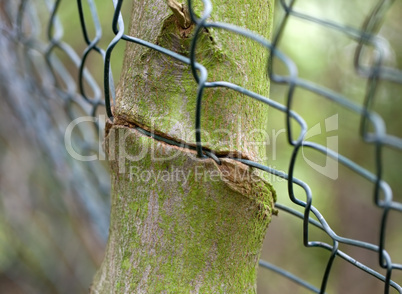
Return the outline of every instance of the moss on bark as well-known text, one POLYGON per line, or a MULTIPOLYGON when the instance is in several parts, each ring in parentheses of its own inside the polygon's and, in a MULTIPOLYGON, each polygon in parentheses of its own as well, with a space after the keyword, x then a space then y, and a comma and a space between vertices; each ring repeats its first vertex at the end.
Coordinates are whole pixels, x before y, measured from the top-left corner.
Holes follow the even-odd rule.
MULTIPOLYGON (((129 44, 126 49, 124 66, 114 109, 115 121, 106 138, 112 177, 112 207, 110 232, 106 256, 91 288, 92 293, 256 293, 256 270, 264 236, 272 216, 275 193, 271 185, 261 178, 258 171, 230 159, 223 159, 220 166, 211 159, 198 159, 194 152, 156 141, 127 126, 137 125, 174 140, 194 144, 194 128, 197 85, 192 77, 190 68, 162 54, 134 44, 129 44)), ((267 106, 231 90, 221 88, 205 90, 202 107, 203 144, 219 154, 234 152, 260 162, 265 153, 264 144, 253 144, 264 142, 267 122, 267 106)), ((263 95, 268 95, 269 85, 265 73, 267 52, 251 41, 231 33, 212 29, 201 32, 197 49, 197 61, 207 67, 210 81, 225 80, 238 84, 263 95)), ((164 0, 134 0, 130 34, 162 46, 184 55, 188 54, 194 26, 184 30, 179 26, 164 0)), ((215 0, 212 20, 233 23, 269 37, 272 21, 272 0, 245 0, 237 1, 215 0)), ((200 1, 196 1, 197 12, 201 10, 200 1)))
MULTIPOLYGON (((143 127, 159 131, 175 139, 194 144, 195 114, 197 85, 191 73, 190 67, 174 59, 156 51, 133 44, 128 44, 123 70, 124 74, 121 80, 114 115, 123 119, 135 123, 140 123, 143 127)), ((232 151, 240 152, 245 157, 258 160, 264 157, 265 146, 257 143, 266 141, 267 116, 268 106, 235 91, 223 88, 206 89, 203 97, 201 125, 203 145, 221 153, 232 151)), ((247 38, 219 29, 201 31, 197 45, 196 59, 208 69, 208 81, 229 81, 266 96, 269 94, 269 82, 266 77, 267 50, 247 38)), ((130 33, 162 46, 183 55, 188 55, 194 26, 184 31, 178 24, 166 4, 161 1, 154 1, 159 10, 146 9, 140 10, 142 5, 135 2, 130 33)), ((272 24, 272 1, 252 0, 235 1, 215 0, 211 19, 215 21, 224 21, 244 27, 269 38, 272 24)))
POLYGON ((111 131, 113 135, 109 135, 108 148, 111 153, 120 155, 111 160, 113 191, 113 197, 110 233, 106 257, 92 287, 92 293, 254 293, 257 267, 262 242, 272 215, 275 193, 270 184, 261 179, 251 168, 230 159, 223 159, 221 165, 217 165, 212 159, 197 159, 195 153, 159 142, 147 137, 132 129, 116 126, 111 131))

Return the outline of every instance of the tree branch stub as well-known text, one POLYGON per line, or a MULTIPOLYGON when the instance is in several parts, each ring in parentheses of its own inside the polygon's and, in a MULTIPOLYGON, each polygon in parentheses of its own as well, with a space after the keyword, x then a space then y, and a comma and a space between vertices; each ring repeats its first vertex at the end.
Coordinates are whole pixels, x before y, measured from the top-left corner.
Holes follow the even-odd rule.
POLYGON ((189 12, 186 6, 183 4, 178 3, 176 0, 165 0, 167 4, 174 14, 177 20, 182 28, 185 29, 189 28, 191 24, 191 20, 189 12))

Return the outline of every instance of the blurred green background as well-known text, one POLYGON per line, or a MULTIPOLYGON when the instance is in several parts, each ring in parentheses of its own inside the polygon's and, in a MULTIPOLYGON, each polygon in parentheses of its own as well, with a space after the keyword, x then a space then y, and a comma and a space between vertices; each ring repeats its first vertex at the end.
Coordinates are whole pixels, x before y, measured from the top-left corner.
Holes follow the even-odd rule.
MULTIPOLYGON (((66 154, 62 135, 70 117, 65 115, 66 104, 50 98, 42 100, 46 82, 40 72, 28 71, 30 67, 18 57, 25 55, 20 43, 14 42, 16 30, 13 23, 17 17, 19 1, 0 3, 1 23, 0 51, 3 62, 0 66, 0 88, 4 94, 4 103, 0 111, 0 293, 86 293, 96 269, 101 262, 107 238, 109 181, 106 162, 87 163, 75 161, 66 154), (25 99, 30 99, 31 117, 22 111, 28 104, 25 99), (40 124, 47 119, 47 124, 40 124)), ((357 75, 353 63, 357 43, 341 32, 291 16, 283 32, 278 46, 297 66, 300 77, 341 94, 361 106, 367 89, 367 80, 357 75)), ((313 192, 313 205, 318 208, 334 231, 341 236, 378 244, 382 210, 376 207, 373 201, 374 185, 340 164, 337 179, 333 180, 320 174, 299 157, 294 175, 308 184, 313 192)), ((297 87, 291 108, 305 119, 309 127, 319 124, 323 127, 326 118, 338 114, 338 129, 329 133, 323 132, 308 139, 326 146, 327 136, 338 136, 338 152, 370 171, 375 172, 374 146, 363 142, 359 134, 360 116, 316 95, 297 87)), ((267 234, 262 254, 263 259, 283 268, 319 288, 329 254, 322 249, 304 247, 302 243, 302 221, 281 211, 272 221, 267 234)), ((295 2, 294 10, 317 18, 360 29, 378 1, 300 0, 295 2)), ((327 293, 383 293, 384 283, 337 257, 330 276, 327 293)), ((380 81, 372 109, 381 115, 390 134, 402 138, 402 104, 400 84, 380 81)), ((292 149, 286 139, 285 114, 270 108, 268 132, 270 139, 268 150, 268 165, 284 172, 288 171, 292 149)), ((399 0, 391 6, 378 33, 388 44, 384 65, 400 70, 402 66, 402 40, 401 36, 402 4, 399 0)), ((70 45, 80 57, 86 48, 79 21, 76 1, 61 1, 57 14, 64 29, 62 40, 70 45)), ((258 293, 312 293, 285 278, 260 267, 258 279, 258 293)), ((390 185, 396 201, 402 202, 400 178, 402 159, 398 150, 383 148, 384 178, 390 185)), ((402 213, 390 212, 385 247, 395 263, 402 263, 402 213)), ((105 49, 114 36, 111 27, 114 9, 111 1, 95 0, 103 31, 99 47, 105 49)), ((384 275, 384 270, 379 267, 377 253, 351 246, 341 245, 339 249, 384 275)), ((35 7, 36 22, 43 29, 37 35, 46 43, 46 29, 50 16, 44 1, 28 1, 28 9, 35 7)), ((103 64, 101 56, 91 52, 86 66, 103 90, 103 64)), ((97 133, 84 131, 75 135, 77 148, 97 149, 97 133)), ((302 212, 289 200, 286 181, 270 176, 278 195, 278 201, 302 212)), ((117 84, 122 63, 125 43, 121 41, 113 52, 112 59, 113 76, 117 84)), ((60 49, 54 51, 77 84, 79 70, 60 49)), ((270 99, 286 104, 287 86, 271 83, 270 99)), ((325 165, 325 156, 310 149, 304 149, 304 157, 321 165, 325 165)), ((330 238, 311 226, 310 239, 332 244, 330 238)), ((85 0, 84 9, 91 38, 95 33, 88 6, 85 0)), ((278 0, 275 9, 275 29, 284 15, 284 11, 278 0)), ((126 25, 130 16, 130 1, 125 1, 122 10, 126 25)), ((26 36, 35 36, 35 32, 26 21, 23 25, 26 36)), ((392 279, 402 285, 402 272, 394 270, 392 279)), ((274 60, 274 71, 285 75, 286 69, 274 60)), ((73 116, 84 115, 84 111, 76 105, 73 116)), ((365 61, 370 65, 374 52, 368 52, 365 61)), ((304 191, 296 189, 296 196, 304 200, 304 191)), ((84 88, 93 95, 87 83, 84 88)), ((294 125, 294 135, 300 130, 294 125)), ((98 113, 105 111, 100 107, 98 113)))

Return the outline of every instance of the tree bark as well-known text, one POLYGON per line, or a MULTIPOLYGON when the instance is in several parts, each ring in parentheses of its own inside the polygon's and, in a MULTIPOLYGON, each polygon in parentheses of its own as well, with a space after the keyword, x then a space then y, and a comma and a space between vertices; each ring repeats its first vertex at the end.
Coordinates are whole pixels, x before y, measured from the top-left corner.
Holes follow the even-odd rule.
MULTIPOLYGON (((91 288, 91 293, 255 293, 258 261, 265 233, 274 211, 275 191, 260 172, 231 159, 221 157, 221 164, 217 164, 213 159, 197 158, 195 151, 174 146, 147 136, 136 127, 140 127, 175 141, 195 145, 194 129, 197 85, 191 73, 190 67, 160 53, 135 44, 128 44, 114 111, 115 119, 108 132, 105 143, 109 156, 112 178, 112 204, 110 234, 105 258, 91 288)), ((220 156, 231 154, 261 162, 265 155, 267 116, 267 106, 231 90, 219 88, 206 90, 203 97, 201 122, 203 146, 220 156)), ((267 51, 255 43, 235 34, 216 29, 208 29, 200 33, 196 57, 208 70, 209 81, 224 80, 235 83, 268 97, 269 87, 265 72, 267 51)), ((188 55, 194 26, 184 29, 163 0, 135 0, 133 4, 132 21, 129 34, 157 44, 184 55, 188 55)), ((235 24, 249 29, 269 38, 272 25, 273 2, 265 0, 228 1, 215 0, 212 20, 235 24)), ((200 16, 203 6, 197 0, 196 11, 200 16)))

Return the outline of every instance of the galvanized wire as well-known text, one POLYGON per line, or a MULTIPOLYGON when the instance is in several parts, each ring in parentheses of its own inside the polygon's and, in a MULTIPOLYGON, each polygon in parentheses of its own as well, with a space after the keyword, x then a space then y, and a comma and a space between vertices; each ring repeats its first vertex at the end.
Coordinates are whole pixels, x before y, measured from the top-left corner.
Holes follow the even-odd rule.
MULTIPOLYGON (((402 203, 394 200, 392 189, 383 177, 385 167, 382 158, 383 148, 393 148, 399 153, 402 149, 402 138, 387 133, 383 118, 373 110, 373 106, 379 81, 388 81, 402 85, 402 70, 386 67, 383 62, 387 44, 376 35, 386 14, 395 1, 380 0, 360 28, 349 27, 335 22, 317 18, 294 10, 296 0, 288 1, 280 0, 276 10, 283 10, 284 15, 276 28, 271 41, 246 29, 225 23, 211 21, 210 17, 213 12, 212 1, 203 0, 204 10, 199 19, 195 16, 192 0, 187 2, 192 20, 196 25, 189 56, 186 57, 150 42, 125 34, 125 24, 121 11, 123 0, 113 0, 114 10, 112 29, 115 36, 106 49, 102 49, 98 44, 102 37, 101 22, 97 14, 95 1, 87 0, 96 36, 90 39, 87 27, 87 20, 84 13, 81 0, 76 0, 83 38, 87 46, 80 58, 68 44, 61 40, 62 28, 57 19, 58 8, 61 0, 53 2, 46 1, 51 15, 47 30, 48 44, 38 44, 36 39, 24 37, 22 21, 26 16, 26 4, 30 1, 22 0, 18 14, 16 39, 27 48, 36 50, 44 56, 47 64, 47 71, 53 79, 53 84, 66 104, 77 103, 89 114, 95 116, 99 106, 105 105, 108 118, 113 121, 112 106, 115 101, 115 88, 111 68, 111 58, 114 49, 119 42, 131 42, 157 51, 190 66, 195 80, 198 85, 196 101, 195 126, 195 135, 196 147, 177 143, 136 127, 141 132, 156 139, 196 150, 199 157, 210 157, 219 163, 219 156, 204 150, 200 127, 202 116, 201 108, 204 89, 222 87, 238 92, 267 105, 286 116, 286 131, 288 144, 293 148, 287 174, 271 166, 239 158, 234 159, 287 181, 288 196, 292 203, 302 208, 301 212, 281 203, 281 197, 275 207, 283 212, 301 220, 303 227, 303 237, 300 241, 305 247, 320 248, 330 253, 320 285, 313 285, 276 265, 260 260, 260 266, 273 271, 315 293, 325 293, 335 259, 342 259, 364 272, 384 282, 384 293, 389 293, 391 288, 402 294, 402 286, 391 280, 392 273, 402 270, 402 264, 396 263, 385 248, 388 220, 390 212, 402 213, 402 203), (309 148, 332 158, 355 173, 373 184, 373 204, 382 211, 379 236, 376 244, 341 236, 327 223, 325 214, 312 205, 314 194, 308 183, 295 177, 295 171, 302 148, 309 148), (363 105, 351 101, 348 97, 298 76, 298 65, 278 48, 289 19, 300 19, 340 33, 357 43, 354 60, 354 67, 359 76, 367 80, 367 86, 363 105), (203 65, 203 60, 197 60, 195 55, 198 33, 205 28, 223 30, 251 39, 269 52, 269 59, 267 73, 272 83, 287 85, 287 97, 283 104, 227 81, 207 82, 208 71, 203 65), (302 89, 353 113, 360 118, 360 138, 374 147, 375 170, 371 171, 343 155, 320 144, 305 140, 309 125, 293 106, 296 89, 302 89), (339 245, 347 245, 376 252, 382 273, 365 265, 339 249, 339 245), (86 67, 87 57, 91 54, 100 54, 104 62, 103 80, 104 84, 103 94, 86 67), (54 54, 55 49, 61 50, 78 69, 78 90, 77 84, 54 54), (333 241, 329 243, 309 239, 311 226, 317 227, 333 241), (363 62, 363 56, 370 46, 377 52, 370 66, 363 62), (273 65, 279 61, 287 70, 287 75, 278 74, 273 65), (92 98, 87 94, 84 84, 88 84, 93 94, 92 98), (304 197, 295 192, 297 186, 304 190, 304 197), (299 126, 300 132, 295 136, 295 124, 299 126)), ((42 136, 38 141, 47 142, 42 136)), ((57 154, 53 158, 57 162, 57 154)), ((71 112, 68 106, 66 112, 71 112)))

